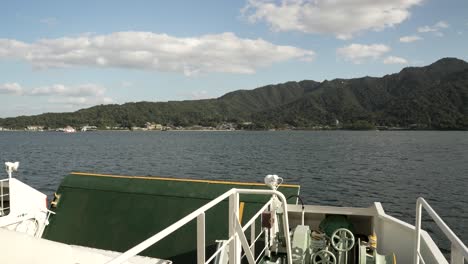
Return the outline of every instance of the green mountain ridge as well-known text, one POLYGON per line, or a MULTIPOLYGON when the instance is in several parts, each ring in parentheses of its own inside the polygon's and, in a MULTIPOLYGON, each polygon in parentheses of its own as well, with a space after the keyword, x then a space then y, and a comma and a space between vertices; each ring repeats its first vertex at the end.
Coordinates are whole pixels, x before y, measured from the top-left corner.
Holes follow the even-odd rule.
POLYGON ((335 126, 338 120, 340 127, 354 128, 380 126, 414 127, 424 129, 468 129, 468 62, 454 58, 445 58, 424 67, 412 67, 404 68, 398 73, 377 77, 367 77, 348 79, 336 79, 329 81, 317 82, 308 80, 265 86, 251 90, 240 90, 231 92, 214 99, 161 102, 145 102, 127 103, 120 105, 100 105, 70 113, 47 113, 39 115, 0 119, 0 126, 10 128, 23 128, 29 125, 40 125, 54 128, 69 125, 75 126, 94 125, 99 127, 110 126, 142 126, 146 121, 177 126, 189 126, 193 125, 212 126, 225 122, 239 123, 252 122, 251 128, 263 129, 290 126, 301 128, 310 128, 318 126, 335 126))

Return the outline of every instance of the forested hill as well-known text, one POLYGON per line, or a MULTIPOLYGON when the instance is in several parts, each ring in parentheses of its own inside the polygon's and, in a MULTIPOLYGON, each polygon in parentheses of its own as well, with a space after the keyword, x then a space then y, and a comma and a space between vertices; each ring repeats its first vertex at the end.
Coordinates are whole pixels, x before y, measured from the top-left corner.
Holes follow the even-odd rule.
POLYGON ((340 127, 356 128, 377 126, 406 127, 425 129, 468 129, 468 65, 465 61, 453 58, 445 58, 425 67, 413 67, 405 68, 398 73, 379 78, 369 77, 350 79, 338 79, 320 82, 311 81, 291 82, 275 85, 270 85, 251 90, 241 90, 232 92, 215 99, 184 101, 127 103, 122 105, 100 105, 70 113, 48 113, 39 115, 0 119, 0 127, 23 128, 29 125, 40 125, 54 128, 69 125, 75 126, 92 125, 100 127, 111 126, 141 126, 147 122, 154 122, 166 125, 181 126, 189 126, 193 125, 212 126, 226 122, 241 124, 252 123, 249 127, 255 129, 282 127, 308 128, 320 126, 335 127, 338 119, 340 127))

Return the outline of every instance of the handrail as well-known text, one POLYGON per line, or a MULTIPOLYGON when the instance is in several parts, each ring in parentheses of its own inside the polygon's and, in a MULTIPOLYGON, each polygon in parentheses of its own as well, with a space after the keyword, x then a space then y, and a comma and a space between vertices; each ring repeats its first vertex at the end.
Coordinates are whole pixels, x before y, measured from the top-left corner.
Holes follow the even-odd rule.
MULTIPOLYGON (((291 246, 290 243, 289 227, 287 209, 287 202, 285 197, 281 192, 274 190, 243 189, 237 189, 233 188, 196 210, 176 222, 168 227, 152 236, 108 262, 105 264, 119 264, 124 262, 130 258, 135 256, 164 238, 191 221, 197 218, 206 211, 232 195, 245 194, 272 195, 276 195, 281 201, 284 212, 283 217, 284 230, 285 234, 288 263, 292 264, 291 246)), ((235 239, 230 243, 238 243, 239 237, 237 233, 234 233, 228 240, 235 239)), ((235 252, 230 252, 230 254, 235 254, 235 252)), ((258 217, 257 213, 254 217, 258 217)))
POLYGON ((5 207, 5 197, 9 196, 9 189, 7 193, 4 193, 4 187, 8 186, 8 189, 10 185, 6 185, 3 183, 7 183, 9 184, 9 180, 11 179, 3 179, 1 180, 0 181, 0 217, 3 216, 8 215, 4 212, 8 209, 10 209, 10 207, 5 207))
POLYGON ((420 251, 421 227, 421 220, 422 208, 424 208, 429 215, 439 228, 451 242, 451 264, 464 264, 464 260, 468 258, 468 249, 463 243, 447 225, 433 209, 422 197, 418 197, 416 204, 416 221, 415 226, 416 230, 415 235, 414 260, 414 264, 419 264, 420 259, 424 262, 421 255, 420 251))

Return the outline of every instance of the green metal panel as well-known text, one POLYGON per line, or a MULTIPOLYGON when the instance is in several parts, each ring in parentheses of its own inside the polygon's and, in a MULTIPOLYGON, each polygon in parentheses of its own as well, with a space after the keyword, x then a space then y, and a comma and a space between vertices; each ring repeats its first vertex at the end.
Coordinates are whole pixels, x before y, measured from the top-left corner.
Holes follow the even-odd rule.
MULTIPOLYGON (((52 209, 57 214, 52 216, 43 236, 47 239, 65 243, 122 252, 128 249, 180 219, 232 188, 253 188, 268 189, 264 184, 252 184, 225 182, 185 180, 176 179, 141 177, 133 177, 87 174, 72 174, 65 177, 57 191, 60 196, 57 207, 52 209)), ((157 244, 144 251, 141 255, 173 260, 175 263, 192 262, 196 248, 196 220, 188 224, 157 244)), ((211 252, 216 240, 228 238, 228 201, 226 200, 208 211, 206 215, 206 244, 211 252)), ((248 221, 253 215, 269 199, 265 196, 253 195, 240 195, 240 201, 245 203, 242 222, 248 221)), ((299 193, 299 185, 284 185, 278 189, 286 196, 295 195, 299 193)))

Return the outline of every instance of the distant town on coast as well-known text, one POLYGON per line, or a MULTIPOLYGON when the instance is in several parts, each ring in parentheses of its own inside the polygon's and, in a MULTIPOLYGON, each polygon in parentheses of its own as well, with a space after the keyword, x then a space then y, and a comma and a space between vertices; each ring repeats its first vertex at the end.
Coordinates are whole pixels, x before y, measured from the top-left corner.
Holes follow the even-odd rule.
POLYGON ((454 58, 444 58, 428 66, 405 68, 398 73, 384 76, 380 78, 366 77, 351 79, 337 79, 320 82, 309 80, 264 86, 253 90, 238 90, 214 99, 160 102, 139 102, 133 103, 100 105, 70 113, 49 113, 33 116, 23 116, 0 119, 0 130, 59 131, 130 130, 134 131, 151 130, 155 131, 184 130, 226 131, 235 130, 330 130, 335 129, 370 130, 468 130, 468 62, 454 58))
POLYGON ((68 133, 81 132, 104 131, 225 131, 248 130, 267 130, 271 131, 294 130, 422 130, 426 129, 415 124, 405 127, 374 126, 368 123, 358 123, 353 126, 341 126, 337 120, 337 124, 332 126, 325 125, 323 126, 315 126, 304 128, 298 128, 285 125, 287 126, 265 129, 255 129, 253 122, 244 122, 239 124, 233 123, 223 123, 215 127, 209 126, 194 125, 185 127, 179 126, 156 124, 158 123, 148 122, 142 127, 137 126, 127 127, 116 126, 112 127, 111 126, 101 127, 87 125, 80 127, 67 126, 62 128, 51 128, 44 126, 32 125, 34 126, 28 126, 23 129, 18 129, 4 128, 0 127, 0 131, 18 131, 41 132, 47 132, 47 131, 68 133))

